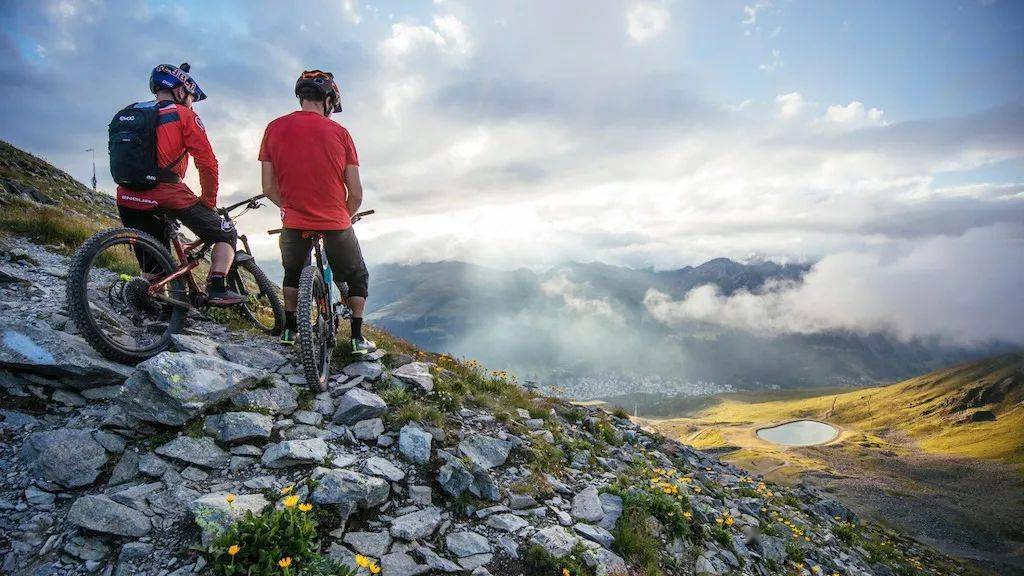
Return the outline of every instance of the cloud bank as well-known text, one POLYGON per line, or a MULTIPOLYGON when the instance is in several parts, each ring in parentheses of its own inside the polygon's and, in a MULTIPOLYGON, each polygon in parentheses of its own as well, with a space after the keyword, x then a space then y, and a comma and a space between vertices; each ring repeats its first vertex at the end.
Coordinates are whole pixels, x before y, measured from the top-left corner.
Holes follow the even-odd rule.
POLYGON ((770 336, 846 331, 866 333, 887 332, 904 339, 935 335, 952 344, 981 344, 994 340, 1024 344, 1024 225, 1004 224, 973 229, 958 237, 945 236, 914 240, 872 251, 839 253, 827 256, 813 266, 801 282, 774 283, 757 293, 743 291, 726 296, 709 284, 691 290, 679 301, 661 292, 649 289, 644 302, 646 309, 665 325, 698 321, 770 336))

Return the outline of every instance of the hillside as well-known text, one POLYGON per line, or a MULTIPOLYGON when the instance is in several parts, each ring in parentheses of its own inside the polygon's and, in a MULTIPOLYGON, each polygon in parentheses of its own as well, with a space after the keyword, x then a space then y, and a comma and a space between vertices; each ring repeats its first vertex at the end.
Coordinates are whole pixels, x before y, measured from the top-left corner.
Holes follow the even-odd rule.
POLYGON ((170 350, 134 367, 102 360, 79 338, 65 313, 63 278, 68 258, 10 232, 1 239, 0 344, 0 538, 1 572, 15 576, 96 574, 182 576, 193 574, 367 575, 470 574, 477 576, 725 575, 730 573, 823 575, 968 574, 975 571, 897 532, 858 519, 847 507, 813 486, 777 486, 704 452, 646 431, 623 415, 535 394, 504 373, 487 371, 477 363, 429 353, 375 328, 369 331, 383 349, 363 359, 338 358, 328 391, 314 395, 305 386, 295 359, 266 335, 235 330, 196 317, 170 350))
POLYGON ((720 454, 729 461, 787 483, 807 480, 842 496, 861 515, 888 521, 952 554, 971 559, 1004 573, 1024 572, 1024 533, 1018 520, 1024 515, 1024 500, 1020 499, 1024 459, 1024 353, 1011 353, 940 370, 891 385, 860 390, 816 390, 729 394, 688 407, 683 417, 652 421, 651 426, 668 436, 720 454), (757 429, 798 419, 821 420, 840 428, 840 435, 826 444, 788 448, 758 438, 757 429))

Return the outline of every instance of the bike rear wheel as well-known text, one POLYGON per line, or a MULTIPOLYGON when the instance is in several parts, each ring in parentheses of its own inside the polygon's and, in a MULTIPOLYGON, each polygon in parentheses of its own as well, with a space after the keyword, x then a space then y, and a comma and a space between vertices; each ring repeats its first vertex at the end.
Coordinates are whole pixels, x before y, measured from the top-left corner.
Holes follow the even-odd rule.
POLYGON ((327 382, 330 375, 330 363, 333 350, 333 317, 328 300, 327 288, 319 269, 313 266, 306 266, 300 274, 296 317, 297 323, 297 338, 305 377, 310 388, 317 392, 327 391, 327 382))
POLYGON ((157 239, 141 231, 129 228, 119 228, 100 232, 86 241, 72 258, 66 283, 68 309, 78 331, 89 344, 108 359, 133 365, 169 348, 172 335, 180 330, 187 314, 186 308, 171 305, 161 299, 183 302, 187 300, 184 282, 180 277, 171 281, 155 294, 150 294, 150 280, 169 276, 177 269, 169 252, 157 239))
POLYGON ((240 315, 250 321, 266 333, 277 336, 283 330, 285 321, 285 311, 275 285, 266 276, 253 259, 247 259, 236 264, 232 269, 228 277, 229 287, 246 299, 238 308, 240 315))

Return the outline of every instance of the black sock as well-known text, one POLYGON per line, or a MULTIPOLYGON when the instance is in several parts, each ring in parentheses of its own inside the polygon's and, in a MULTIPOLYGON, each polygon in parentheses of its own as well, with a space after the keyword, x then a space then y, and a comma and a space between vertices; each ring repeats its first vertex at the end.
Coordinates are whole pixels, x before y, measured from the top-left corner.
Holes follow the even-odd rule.
POLYGON ((222 274, 215 274, 211 273, 209 278, 210 286, 213 291, 222 292, 226 291, 225 280, 225 276, 222 274))
POLYGON ((284 328, 288 330, 295 331, 297 330, 297 326, 296 311, 285 311, 285 324, 284 328))
POLYGON ((362 340, 363 338, 361 331, 362 323, 362 317, 351 317, 351 338, 357 340, 362 340))

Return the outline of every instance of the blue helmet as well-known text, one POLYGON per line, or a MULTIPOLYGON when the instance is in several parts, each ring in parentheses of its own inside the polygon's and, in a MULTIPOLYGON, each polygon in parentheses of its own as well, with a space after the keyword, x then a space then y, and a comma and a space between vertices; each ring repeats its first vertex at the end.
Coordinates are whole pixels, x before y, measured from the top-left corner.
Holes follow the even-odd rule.
POLYGON ((206 99, 206 95, 188 73, 190 70, 190 65, 186 62, 177 67, 167 64, 161 64, 154 68, 151 74, 150 83, 151 92, 155 94, 159 90, 164 89, 171 90, 179 86, 183 86, 187 92, 191 94, 196 102, 206 99))

